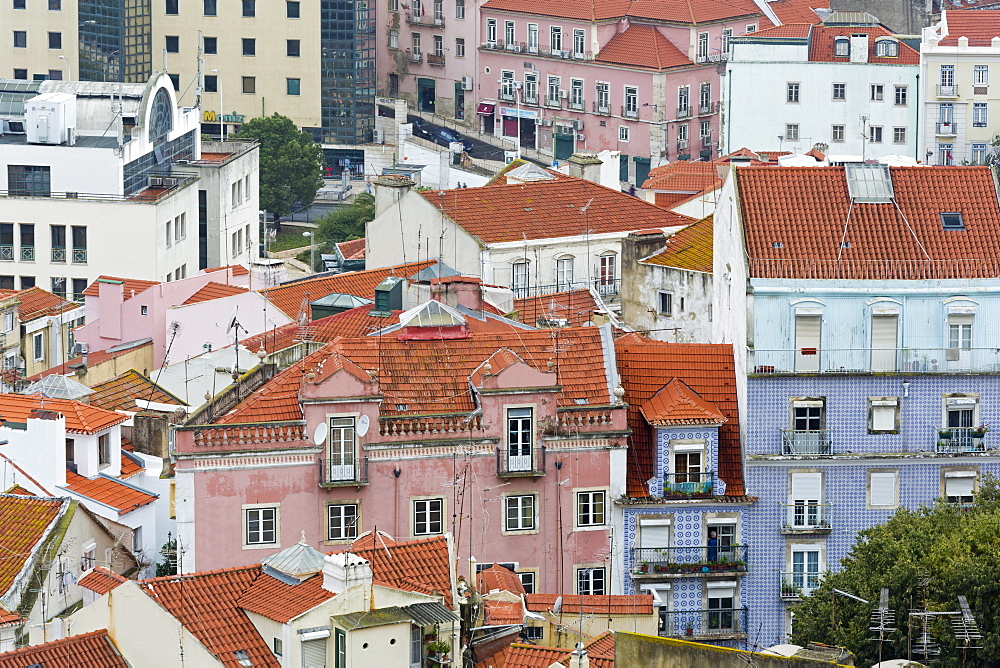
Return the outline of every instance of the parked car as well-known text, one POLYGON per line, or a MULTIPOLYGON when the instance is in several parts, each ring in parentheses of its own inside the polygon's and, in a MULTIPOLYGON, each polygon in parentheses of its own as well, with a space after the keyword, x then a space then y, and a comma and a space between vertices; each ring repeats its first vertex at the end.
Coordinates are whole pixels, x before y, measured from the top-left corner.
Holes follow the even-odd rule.
POLYGON ((452 143, 458 143, 462 144, 463 148, 467 153, 471 152, 473 146, 472 142, 453 131, 449 129, 433 125, 418 117, 411 117, 409 120, 412 124, 414 136, 426 139, 435 143, 446 146, 452 143))

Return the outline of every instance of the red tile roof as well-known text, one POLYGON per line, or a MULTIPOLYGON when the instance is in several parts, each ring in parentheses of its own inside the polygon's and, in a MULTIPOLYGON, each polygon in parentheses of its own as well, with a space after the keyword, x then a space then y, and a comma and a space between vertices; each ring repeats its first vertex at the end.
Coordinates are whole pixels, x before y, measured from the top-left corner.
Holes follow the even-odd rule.
POLYGON ((345 260, 350 260, 365 259, 366 240, 363 238, 336 243, 336 245, 345 260))
POLYGON ((37 286, 16 292, 16 298, 19 302, 18 311, 18 317, 22 323, 41 317, 56 315, 80 308, 80 304, 67 300, 53 293, 45 291, 37 286))
POLYGON ((15 484, 2 493, 24 496, 34 496, 36 495, 20 485, 15 484))
POLYGON ((723 183, 718 174, 718 161, 676 161, 671 163, 657 167, 651 170, 646 180, 642 185, 643 189, 671 191, 693 194, 720 187, 723 183))
POLYGON ((1000 35, 1000 10, 966 10, 946 9, 943 13, 947 23, 947 36, 938 43, 943 46, 957 46, 958 38, 964 36, 968 38, 970 46, 990 46, 992 38, 1000 35))
MULTIPOLYGON (((584 645, 590 659, 590 663, 593 668, 613 668, 615 656, 615 634, 609 631, 584 645)), ((564 664, 568 663, 568 660, 563 660, 564 664)))
POLYGON ((280 668, 270 648, 238 603, 242 595, 261 574, 260 565, 196 573, 184 576, 170 576, 141 581, 140 586, 169 613, 173 616, 228 668, 242 668, 234 652, 241 650, 246 651, 253 666, 280 668))
POLYGON ((807 23, 789 23, 762 29, 745 35, 754 38, 784 38, 805 39, 809 37, 811 28, 811 24, 807 23))
POLYGON ((723 424, 728 419, 714 405, 706 401, 680 380, 672 379, 652 397, 640 406, 640 411, 648 423, 655 426, 710 424, 723 424))
POLYGON ((589 327, 552 330, 520 330, 515 338, 508 333, 473 333, 463 339, 402 341, 392 335, 337 340, 280 373, 218 422, 225 423, 269 422, 303 419, 297 397, 304 369, 316 371, 319 382, 328 373, 322 367, 334 364, 341 355, 368 373, 375 373, 383 399, 381 415, 467 413, 475 408, 468 378, 478 366, 498 350, 509 348, 529 365, 542 372, 549 372, 547 364, 551 359, 561 390, 557 395, 558 406, 577 406, 576 399, 585 399, 592 405, 606 405, 610 402, 599 328, 589 327), (574 351, 571 355, 559 355, 559 347, 574 351), (405 405, 407 409, 396 409, 396 405, 405 405))
POLYGON ((814 8, 827 8, 831 5, 828 0, 775 0, 767 4, 783 24, 801 23, 812 24, 820 23, 820 19, 814 8))
POLYGON ((321 276, 292 282, 261 290, 267 299, 291 318, 297 319, 304 299, 309 303, 333 293, 350 294, 369 299, 374 299, 375 287, 388 277, 393 276, 410 277, 423 269, 434 265, 437 262, 432 260, 363 271, 321 276))
POLYGON ((0 604, 0 627, 12 625, 18 625, 24 621, 24 618, 18 613, 9 611, 0 604))
POLYGON ((99 296, 99 282, 116 282, 123 283, 123 287, 124 299, 129 299, 134 296, 159 283, 158 281, 152 281, 137 279, 123 278, 101 275, 84 290, 83 294, 86 296, 99 296))
POLYGON ((734 360, 731 346, 727 344, 681 344, 652 341, 635 334, 629 334, 616 340, 618 368, 628 408, 628 423, 632 430, 627 457, 627 494, 631 497, 647 497, 649 492, 645 482, 655 474, 653 429, 646 423, 639 408, 673 378, 677 378, 719 409, 728 419, 719 429, 719 470, 716 474, 726 483, 726 496, 743 496, 742 465, 734 360))
POLYGON ((514 307, 518 314, 518 318, 521 322, 534 326, 538 324, 540 320, 567 320, 569 326, 577 327, 586 325, 592 321, 593 314, 597 308, 597 304, 593 296, 588 289, 581 289, 572 291, 514 300, 514 307))
POLYGON ((514 642, 495 654, 476 664, 476 668, 549 668, 552 664, 559 663, 561 659, 568 656, 569 650, 558 648, 546 647, 514 642))
POLYGON ((136 457, 123 448, 121 459, 121 472, 118 478, 125 480, 145 471, 145 468, 138 462, 136 457))
POLYGON ((526 593, 522 583, 518 575, 509 569, 498 564, 494 565, 481 571, 477 577, 479 594, 486 594, 497 590, 510 592, 515 594, 522 595, 526 593))
POLYGON ((263 572, 239 598, 237 604, 242 608, 283 624, 291 621, 335 596, 333 592, 323 588, 323 574, 317 574, 297 585, 287 584, 263 572))
POLYGON ((521 601, 512 601, 484 600, 484 619, 483 623, 486 625, 511 625, 522 624, 524 620, 523 607, 521 601))
POLYGON ((614 35, 601 49, 595 61, 605 63, 658 70, 693 65, 692 61, 652 25, 633 24, 623 31, 614 35))
POLYGON ((45 398, 38 394, 29 395, 7 394, 0 393, 0 422, 25 423, 32 411, 41 410, 59 413, 65 417, 67 432, 72 433, 94 434, 129 419, 126 415, 106 410, 75 401, 63 399, 45 398))
POLYGON ((369 561, 376 581, 402 590, 443 597, 445 605, 450 608, 453 604, 451 588, 452 582, 450 552, 447 537, 440 536, 397 543, 383 534, 377 537, 370 533, 356 540, 348 551, 369 561))
POLYGON ((558 0, 540 5, 529 0, 489 0, 483 6, 483 10, 507 11, 559 18, 574 19, 590 22, 628 17, 678 23, 705 23, 743 16, 759 15, 760 11, 751 0, 683 0, 673 3, 665 3, 654 0, 570 0, 558 0))
POLYGON ((183 302, 182 305, 192 304, 248 292, 248 288, 215 282, 209 282, 183 302))
POLYGON ((137 399, 181 406, 187 406, 185 402, 170 393, 136 370, 132 369, 113 379, 92 386, 93 394, 89 395, 89 404, 106 410, 135 412, 140 409, 134 401, 137 399))
POLYGON ((60 514, 64 504, 63 500, 6 494, 1 494, 0 500, 0 552, 3 556, 0 560, 0 595, 6 594, 31 555, 32 551, 45 535, 50 526, 60 514))
POLYGON ((557 180, 508 185, 495 184, 488 187, 422 192, 423 196, 471 235, 486 244, 529 239, 573 237, 583 235, 589 228, 594 233, 624 232, 652 228, 670 228, 689 224, 691 219, 655 206, 640 199, 582 179, 565 178, 557 180), (592 205, 582 211, 588 202, 592 205))
POLYGON ((713 218, 710 216, 694 224, 667 238, 665 247, 656 253, 640 261, 646 264, 657 265, 707 273, 713 273, 713 218))
POLYGON ((869 34, 868 51, 868 63, 873 64, 913 65, 919 64, 919 52, 903 42, 898 42, 898 57, 877 56, 876 42, 879 37, 892 37, 893 33, 882 26, 813 26, 810 41, 809 60, 813 62, 850 62, 850 57, 835 57, 835 38, 859 34, 869 34))
POLYGON ((127 579, 104 567, 95 567, 91 572, 86 575, 78 582, 79 586, 83 587, 92 591, 99 595, 103 595, 127 581, 127 579))
POLYGON ((605 614, 628 615, 653 614, 653 595, 570 595, 548 594, 527 594, 524 599, 527 610, 534 612, 551 612, 556 601, 561 595, 562 601, 562 613, 567 614, 577 614, 581 613, 598 615, 605 614))
POLYGON ((205 269, 204 269, 202 273, 206 274, 227 269, 232 269, 232 275, 237 276, 248 275, 250 272, 248 268, 239 264, 225 266, 205 269))
POLYGON ((78 668, 84 666, 88 668, 129 668, 129 664, 121 656, 105 628, 96 631, 0 654, 0 668, 23 668, 27 666, 36 665, 46 668, 78 668))
POLYGON ((890 169, 896 204, 851 203, 844 167, 780 168, 739 167, 736 174, 751 276, 765 278, 840 278, 860 280, 908 279, 915 280, 986 277, 1000 276, 1000 212, 989 167, 895 167, 890 169), (944 230, 939 216, 942 212, 962 212, 965 229, 944 230), (850 246, 841 249, 842 237, 850 246))
POLYGON ((116 509, 122 515, 152 502, 158 497, 148 493, 140 491, 116 479, 100 475, 92 479, 86 478, 71 471, 67 470, 67 481, 66 488, 76 494, 98 502, 116 509))

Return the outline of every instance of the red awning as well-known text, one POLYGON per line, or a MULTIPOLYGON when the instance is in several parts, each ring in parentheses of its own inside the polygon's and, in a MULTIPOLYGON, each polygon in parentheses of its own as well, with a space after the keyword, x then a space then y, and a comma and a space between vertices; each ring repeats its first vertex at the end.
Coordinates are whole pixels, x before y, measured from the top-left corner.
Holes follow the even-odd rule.
POLYGON ((495 104, 489 103, 480 103, 476 111, 477 115, 487 116, 493 114, 495 108, 495 104))

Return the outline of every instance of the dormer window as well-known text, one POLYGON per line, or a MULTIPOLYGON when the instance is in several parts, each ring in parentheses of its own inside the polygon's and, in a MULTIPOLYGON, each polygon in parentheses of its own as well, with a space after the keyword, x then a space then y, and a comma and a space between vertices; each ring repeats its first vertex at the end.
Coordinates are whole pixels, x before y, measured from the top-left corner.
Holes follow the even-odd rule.
POLYGON ((949 230, 961 230, 965 229, 963 216, 961 212, 941 212, 939 215, 944 229, 949 230))
POLYGON ((892 39, 880 39, 875 43, 876 51, 876 56, 881 57, 898 57, 899 53, 899 45, 897 41, 892 39))
POLYGON ((835 39, 835 56, 840 57, 850 57, 850 40, 846 37, 839 37, 835 39))

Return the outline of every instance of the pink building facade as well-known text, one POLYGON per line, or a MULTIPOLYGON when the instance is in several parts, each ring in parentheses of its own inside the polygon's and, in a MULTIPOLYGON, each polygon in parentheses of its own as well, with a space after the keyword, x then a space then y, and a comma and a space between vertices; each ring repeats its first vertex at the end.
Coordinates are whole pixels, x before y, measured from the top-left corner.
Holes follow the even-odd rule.
POLYGON ((176 500, 184 570, 201 570, 258 562, 263 555, 302 539, 325 553, 343 548, 364 531, 376 529, 401 539, 449 533, 455 538, 458 573, 469 573, 475 564, 510 563, 532 591, 611 592, 611 529, 619 512, 612 502, 624 492, 627 427, 609 328, 472 334, 459 319, 445 326, 437 316, 435 326, 420 326, 416 320, 362 339, 340 339, 284 371, 215 424, 180 428, 176 433, 176 500))

